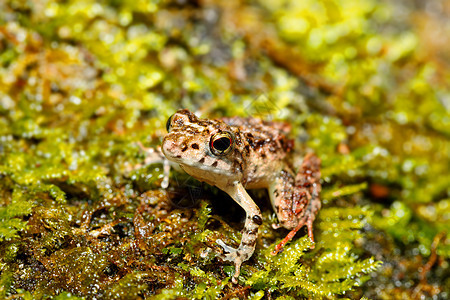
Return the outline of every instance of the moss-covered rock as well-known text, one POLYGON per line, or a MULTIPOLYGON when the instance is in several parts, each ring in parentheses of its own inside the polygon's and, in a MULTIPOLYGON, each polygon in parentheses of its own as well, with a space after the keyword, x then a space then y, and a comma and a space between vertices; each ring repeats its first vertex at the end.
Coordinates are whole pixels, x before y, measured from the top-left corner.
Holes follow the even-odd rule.
POLYGON ((432 34, 440 29, 446 37, 445 1, 438 1, 441 11, 434 6, 414 7, 405 1, 394 4, 369 0, 235 1, 112 1, 8 1, 0 3, 0 298, 47 299, 118 299, 141 298, 169 299, 264 298, 280 299, 352 297, 389 298, 449 297, 450 218, 449 209, 450 122, 449 53, 432 34), (172 172, 168 190, 162 189, 163 167, 160 163, 148 164, 140 145, 155 147, 164 135, 166 119, 182 106, 208 117, 247 115, 290 122, 298 153, 309 147, 322 159, 323 207, 315 223, 316 247, 301 233, 275 258, 268 253, 287 232, 269 226, 276 220, 264 193, 256 191, 252 194, 262 211, 264 220, 254 256, 244 264, 237 286, 230 282, 234 267, 216 257, 218 237, 230 244, 239 242, 242 211, 228 196, 212 187, 204 186, 179 171, 172 172), (405 11, 421 22, 411 22, 405 11))

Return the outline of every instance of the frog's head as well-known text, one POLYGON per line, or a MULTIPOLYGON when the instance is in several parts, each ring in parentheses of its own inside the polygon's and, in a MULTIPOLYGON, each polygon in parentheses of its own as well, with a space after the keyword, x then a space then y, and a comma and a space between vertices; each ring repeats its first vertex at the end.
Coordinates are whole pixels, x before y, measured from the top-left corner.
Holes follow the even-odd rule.
POLYGON ((227 180, 235 180, 241 173, 239 154, 235 147, 235 136, 230 126, 220 120, 199 119, 195 114, 186 109, 178 111, 167 120, 167 129, 168 133, 165 137, 162 144, 162 150, 167 159, 177 163, 190 175, 200 180, 216 185, 217 181, 223 178, 227 180))

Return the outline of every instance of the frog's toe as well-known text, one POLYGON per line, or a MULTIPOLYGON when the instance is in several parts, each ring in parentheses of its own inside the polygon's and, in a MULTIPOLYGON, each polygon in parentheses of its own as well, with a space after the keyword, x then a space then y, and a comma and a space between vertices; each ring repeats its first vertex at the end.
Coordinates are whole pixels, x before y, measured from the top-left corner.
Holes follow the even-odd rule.
POLYGON ((282 227, 282 225, 278 223, 272 223, 271 225, 273 229, 277 230, 278 229, 282 227))
POLYGON ((233 262, 235 265, 235 273, 232 278, 232 282, 235 284, 239 283, 238 282, 238 276, 239 278, 241 264, 243 263, 243 256, 241 252, 237 249, 231 247, 225 244, 222 240, 218 239, 216 242, 223 248, 225 252, 229 252, 227 253, 221 254, 220 256, 223 260, 233 262))
POLYGON ((225 244, 221 239, 217 239, 217 244, 222 247, 225 252, 229 252, 227 253, 221 254, 221 257, 225 260, 233 262, 236 260, 238 250, 225 244))

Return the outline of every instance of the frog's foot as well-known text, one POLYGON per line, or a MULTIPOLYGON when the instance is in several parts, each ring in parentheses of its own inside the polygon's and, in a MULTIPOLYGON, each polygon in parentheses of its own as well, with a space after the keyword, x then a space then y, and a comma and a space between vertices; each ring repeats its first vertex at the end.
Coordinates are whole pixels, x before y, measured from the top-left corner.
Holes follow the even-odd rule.
POLYGON ((217 239, 217 244, 218 244, 223 248, 225 252, 229 252, 228 253, 222 254, 220 256, 223 260, 233 262, 235 265, 235 273, 232 278, 232 282, 235 284, 239 283, 238 282, 238 277, 240 273, 240 268, 243 262, 247 259, 248 259, 248 255, 242 251, 240 248, 236 249, 225 244, 221 239, 217 239))
POLYGON ((282 225, 278 223, 279 224, 275 223, 272 223, 271 225, 273 229, 277 230, 278 229, 282 227, 282 225))
POLYGON ((311 202, 307 210, 299 220, 297 226, 289 232, 287 236, 279 243, 271 253, 273 255, 275 255, 282 250, 285 245, 291 240, 292 240, 295 235, 302 227, 306 225, 308 230, 308 235, 313 243, 310 248, 314 250, 315 244, 314 246, 313 223, 317 212, 320 208, 320 201, 316 200, 311 202))
MULTIPOLYGON (((281 251, 285 245, 286 244, 291 240, 292 240, 295 235, 299 229, 305 225, 305 222, 299 222, 298 226, 289 232, 287 236, 277 245, 276 245, 274 250, 270 253, 273 255, 275 255, 281 251)), ((308 229, 308 234, 312 241, 314 242, 314 238, 312 232, 312 221, 310 226, 307 223, 308 229), (311 230, 309 227, 311 226, 311 230)), ((315 248, 313 244, 311 248, 315 248)))

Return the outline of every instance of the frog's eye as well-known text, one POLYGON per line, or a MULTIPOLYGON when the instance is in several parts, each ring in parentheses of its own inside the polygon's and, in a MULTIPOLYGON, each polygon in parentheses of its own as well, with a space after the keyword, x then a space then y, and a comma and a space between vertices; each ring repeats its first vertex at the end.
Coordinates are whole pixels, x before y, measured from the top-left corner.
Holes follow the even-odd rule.
POLYGON ((171 123, 173 116, 173 115, 169 117, 166 123, 166 128, 167 132, 170 132, 171 127, 171 123))
POLYGON ((231 133, 227 132, 221 132, 216 134, 211 138, 210 143, 210 148, 213 154, 218 155, 225 155, 229 153, 232 149, 233 147, 233 143, 234 139, 231 133))

